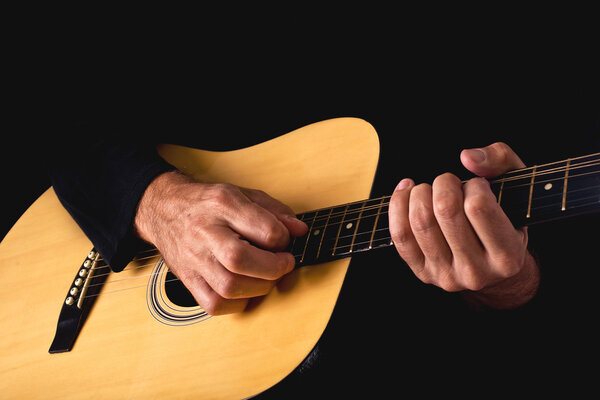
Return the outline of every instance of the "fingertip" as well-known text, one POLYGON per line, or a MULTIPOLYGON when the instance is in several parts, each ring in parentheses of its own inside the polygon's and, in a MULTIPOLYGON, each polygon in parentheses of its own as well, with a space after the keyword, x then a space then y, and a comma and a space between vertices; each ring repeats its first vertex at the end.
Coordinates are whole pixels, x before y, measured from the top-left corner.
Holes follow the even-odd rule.
POLYGON ((296 264, 296 260, 294 256, 290 253, 286 252, 282 252, 280 253, 276 253, 277 255, 282 257, 284 261, 284 266, 281 271, 280 275, 276 278, 279 279, 290 272, 294 269, 296 264))
POLYGON ((470 171, 475 173, 484 166, 487 159, 487 154, 484 149, 478 148, 474 148, 470 149, 463 149, 460 155, 460 159, 463 165, 470 171))
POLYGON ((289 258, 289 270, 285 273, 288 273, 292 271, 295 267, 296 263, 296 259, 293 254, 289 253, 287 253, 289 258))
POLYGON ((409 188, 415 185, 411 178, 403 178, 398 184, 395 189, 395 191, 401 191, 409 188))
POLYGON ((465 149, 461 152, 460 157, 461 162, 466 169, 479 176, 489 178, 499 175, 495 168, 492 155, 489 154, 489 148, 473 148, 471 149, 465 149))
POLYGON ((296 237, 300 237, 307 233, 309 228, 307 224, 296 217, 295 215, 284 214, 280 216, 280 221, 284 223, 285 226, 288 230, 290 234, 296 237))

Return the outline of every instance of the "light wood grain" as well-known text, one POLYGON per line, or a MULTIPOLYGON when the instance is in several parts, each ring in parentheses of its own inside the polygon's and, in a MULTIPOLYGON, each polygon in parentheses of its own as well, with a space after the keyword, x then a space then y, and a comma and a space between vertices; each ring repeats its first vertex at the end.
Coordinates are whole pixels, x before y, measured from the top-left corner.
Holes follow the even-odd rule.
MULTIPOLYGON (((171 327, 159 323, 150 315, 146 303, 146 284, 152 265, 111 275, 87 320, 71 352, 49 355, 48 349, 53 338, 60 308, 75 273, 92 246, 59 202, 53 190, 49 189, 24 214, 0 244, 0 300, 3 337, 0 344, 0 392, 4 398, 32 399, 45 398, 80 399, 89 398, 200 399, 246 398, 271 387, 291 372, 312 349, 328 322, 350 261, 344 260, 298 269, 285 278, 273 292, 243 313, 212 318, 191 326, 171 327)), ((261 189, 300 212, 368 198, 380 151, 378 139, 373 127, 360 119, 342 118, 313 124, 256 146, 229 152, 212 152, 169 145, 158 146, 161 156, 202 181, 223 182, 261 189)))

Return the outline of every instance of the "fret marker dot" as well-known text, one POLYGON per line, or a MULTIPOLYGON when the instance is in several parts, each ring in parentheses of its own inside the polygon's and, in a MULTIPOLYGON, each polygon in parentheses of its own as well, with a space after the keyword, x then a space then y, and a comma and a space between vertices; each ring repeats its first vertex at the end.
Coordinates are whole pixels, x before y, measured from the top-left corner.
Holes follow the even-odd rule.
POLYGON ((547 183, 544 187, 544 188, 547 192, 549 190, 553 187, 552 183, 547 183))
POLYGON ((348 229, 352 228, 353 224, 352 223, 348 223, 345 227, 347 228, 345 229, 348 229))
POLYGON ((320 234, 320 230, 318 229, 314 231, 313 234, 315 236, 319 235, 320 234))

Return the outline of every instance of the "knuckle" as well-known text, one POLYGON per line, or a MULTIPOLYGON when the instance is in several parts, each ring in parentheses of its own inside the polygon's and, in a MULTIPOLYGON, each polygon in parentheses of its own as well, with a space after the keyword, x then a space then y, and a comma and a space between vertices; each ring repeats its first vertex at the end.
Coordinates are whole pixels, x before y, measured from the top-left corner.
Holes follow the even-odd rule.
POLYGON ((488 196, 482 193, 476 193, 478 194, 473 194, 466 198, 464 204, 464 209, 466 214, 473 217, 484 216, 488 214, 492 211, 490 200, 488 196))
POLYGON ((437 223, 434 214, 430 208, 424 205, 420 205, 415 207, 410 215, 410 223, 412 230, 416 233, 421 233, 421 234, 429 232, 437 223))
POLYGON ((262 243, 268 248, 275 248, 281 245, 288 240, 287 235, 283 231, 282 227, 274 221, 265 221, 260 231, 262 239, 262 243))
POLYGON ((202 306, 202 307, 206 313, 212 316, 214 316, 218 315, 218 314, 215 307, 213 307, 212 303, 209 302, 203 305, 202 306))
POLYGON ((222 307, 222 300, 215 296, 211 296, 204 300, 201 304, 200 304, 205 311, 210 315, 212 316, 219 315, 219 311, 222 307))
POLYGON ((217 283, 213 289, 222 297, 226 299, 232 299, 240 297, 240 285, 239 281, 236 277, 232 275, 228 275, 222 279, 217 283))
POLYGON ((492 148, 494 152, 498 162, 502 163, 506 162, 509 158, 512 151, 510 147, 505 143, 500 141, 501 142, 496 142, 489 146, 492 148))
POLYGON ((231 203, 231 196, 232 194, 230 186, 231 185, 219 183, 221 184, 215 184, 212 189, 211 194, 211 200, 214 206, 220 209, 228 207, 231 203))
POLYGON ((494 263, 497 267, 496 269, 501 278, 509 278, 517 274, 521 269, 522 265, 522 261, 518 260, 513 254, 505 252, 495 255, 494 263))
POLYGON ((475 274, 464 274, 461 279, 463 290, 465 289, 473 291, 478 291, 482 289, 486 286, 485 282, 480 277, 475 274))
POLYGON ((426 203, 421 202, 416 204, 410 209, 408 214, 410 222, 410 226, 414 233, 420 234, 429 232, 432 228, 436 226, 437 224, 434 213, 430 205, 426 203))
POLYGON ((230 246, 224 253, 222 257, 222 261, 225 267, 229 270, 233 272, 239 272, 242 270, 246 257, 244 249, 238 245, 230 246))
POLYGON ((422 184, 413 188, 410 199, 409 208, 409 220, 412 231, 416 234, 425 234, 437 225, 437 223, 432 207, 432 187, 426 184, 422 184))
POLYGON ((465 289, 460 285, 459 285, 453 277, 449 274, 444 274, 444 275, 440 277, 435 281, 435 285, 448 292, 457 292, 465 289))
POLYGON ((409 224, 398 224, 396 225, 391 225, 390 230, 391 236, 393 241, 395 245, 403 246, 410 242, 413 236, 412 231, 409 224))
POLYGON ((416 277, 424 283, 427 284, 435 284, 435 282, 426 265, 416 266, 418 265, 410 265, 409 263, 409 266, 416 277))
POLYGON ((434 202, 434 212, 437 217, 445 219, 453 219, 462 212, 463 205, 461 199, 457 198, 457 197, 454 193, 449 191, 444 192, 439 194, 434 202))

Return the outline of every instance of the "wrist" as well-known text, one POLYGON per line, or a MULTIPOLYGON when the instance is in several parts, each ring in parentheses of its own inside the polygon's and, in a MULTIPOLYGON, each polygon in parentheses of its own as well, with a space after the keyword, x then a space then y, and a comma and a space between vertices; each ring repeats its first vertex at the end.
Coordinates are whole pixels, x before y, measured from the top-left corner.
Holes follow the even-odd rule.
POLYGON ((156 231, 162 220, 170 218, 164 213, 168 213, 170 207, 165 207, 166 204, 172 203, 169 199, 173 193, 176 187, 182 184, 186 184, 190 182, 190 178, 184 175, 178 171, 174 170, 160 174, 151 181, 144 192, 139 202, 134 220, 134 230, 139 238, 156 245, 156 231))
POLYGON ((540 271, 537 262, 531 253, 527 252, 523 262, 523 268, 515 275, 478 291, 465 291, 461 293, 466 300, 477 308, 489 308, 498 310, 507 309, 513 309, 521 306, 527 303, 536 295, 540 282, 540 271))

